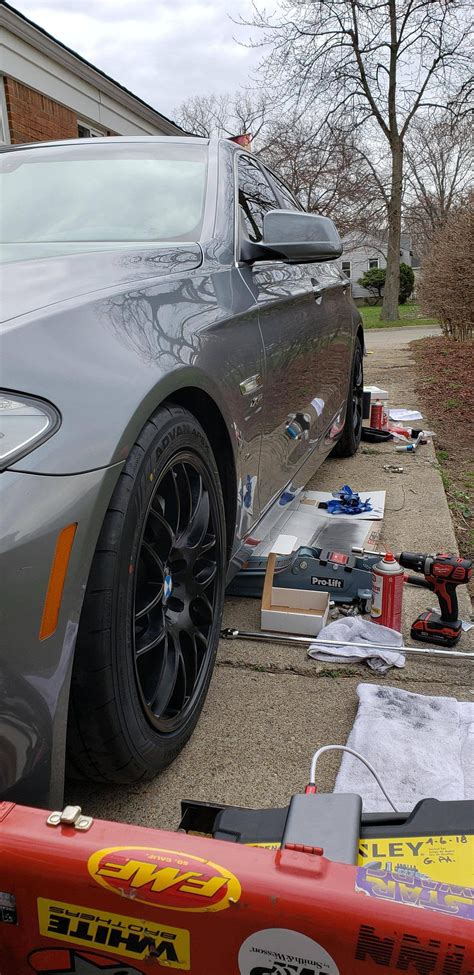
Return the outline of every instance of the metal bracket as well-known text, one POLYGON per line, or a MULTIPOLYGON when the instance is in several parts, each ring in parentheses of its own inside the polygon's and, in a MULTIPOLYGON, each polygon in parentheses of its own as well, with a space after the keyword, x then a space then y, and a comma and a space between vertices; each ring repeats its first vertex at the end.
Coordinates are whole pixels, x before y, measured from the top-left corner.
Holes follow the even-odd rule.
POLYGON ((86 831, 93 825, 93 817, 82 815, 81 807, 68 805, 61 811, 55 811, 50 814, 46 821, 46 825, 56 827, 60 825, 69 826, 77 830, 86 831))

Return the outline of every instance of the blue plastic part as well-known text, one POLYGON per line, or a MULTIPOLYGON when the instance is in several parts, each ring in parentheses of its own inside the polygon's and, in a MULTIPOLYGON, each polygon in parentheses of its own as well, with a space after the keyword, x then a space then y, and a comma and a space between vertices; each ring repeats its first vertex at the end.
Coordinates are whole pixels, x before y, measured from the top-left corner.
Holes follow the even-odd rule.
POLYGON ((359 493, 352 490, 349 485, 345 485, 338 491, 332 493, 334 500, 329 501, 327 505, 327 511, 331 514, 338 514, 355 515, 373 510, 370 502, 370 498, 365 501, 361 501, 359 493))

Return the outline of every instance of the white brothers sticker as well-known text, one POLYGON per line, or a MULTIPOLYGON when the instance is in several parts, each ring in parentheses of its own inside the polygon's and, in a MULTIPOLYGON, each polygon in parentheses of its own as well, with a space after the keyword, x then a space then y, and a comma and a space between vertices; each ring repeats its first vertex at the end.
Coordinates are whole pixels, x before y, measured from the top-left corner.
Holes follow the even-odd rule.
POLYGON ((238 957, 239 968, 241 975, 339 975, 339 970, 333 959, 323 947, 310 938, 296 931, 282 928, 273 928, 259 931, 249 936, 241 946, 238 957))

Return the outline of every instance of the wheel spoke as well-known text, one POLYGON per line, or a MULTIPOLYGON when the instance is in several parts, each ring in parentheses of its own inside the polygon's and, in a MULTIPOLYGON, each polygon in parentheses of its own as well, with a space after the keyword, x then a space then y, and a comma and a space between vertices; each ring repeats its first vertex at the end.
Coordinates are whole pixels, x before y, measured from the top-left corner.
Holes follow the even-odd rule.
POLYGON ((145 604, 143 608, 135 612, 135 620, 137 621, 146 616, 149 615, 156 606, 161 603, 163 595, 163 583, 156 592, 155 590, 155 595, 151 598, 149 602, 145 604))
POLYGON ((180 523, 177 532, 179 535, 188 527, 191 517, 193 506, 193 501, 191 485, 187 469, 184 464, 179 464, 176 469, 177 483, 180 501, 180 523))
POLYGON ((135 619, 138 620, 150 613, 160 602, 163 595, 164 569, 157 553, 149 543, 143 540, 137 571, 137 578, 135 598, 135 619))
POLYGON ((190 616, 194 623, 197 627, 210 625, 213 617, 213 608, 210 601, 204 591, 202 590, 196 598, 190 603, 190 616))
MULTIPOLYGON (((163 611, 161 611, 157 619, 152 621, 148 620, 148 625, 143 625, 136 627, 135 638, 135 642, 136 658, 140 657, 148 653, 156 648, 165 640, 166 634, 165 620, 163 611)), ((135 619, 145 619, 141 615, 135 619)))
POLYGON ((194 576, 196 580, 203 589, 207 588, 215 578, 217 571, 217 567, 215 562, 207 559, 201 558, 196 561, 194 568, 194 576))
POLYGON ((188 543, 191 548, 198 548, 202 543, 208 531, 210 516, 210 508, 209 495, 207 491, 203 491, 201 485, 201 489, 198 502, 195 509, 190 526, 188 537, 188 543))
POLYGON ((155 715, 159 718, 166 710, 170 702, 174 692, 178 675, 180 663, 180 656, 173 636, 168 631, 167 638, 167 650, 165 662, 160 675, 160 679, 153 698, 149 703, 155 715))
POLYGON ((164 504, 163 515, 167 523, 172 529, 175 536, 178 534, 180 519, 180 500, 176 473, 173 467, 168 473, 160 484, 160 495, 164 504))
POLYGON ((145 534, 149 532, 150 543, 155 545, 162 563, 166 562, 174 542, 174 536, 171 528, 161 513, 158 513, 155 508, 151 507, 148 514, 148 518, 145 530, 145 534))

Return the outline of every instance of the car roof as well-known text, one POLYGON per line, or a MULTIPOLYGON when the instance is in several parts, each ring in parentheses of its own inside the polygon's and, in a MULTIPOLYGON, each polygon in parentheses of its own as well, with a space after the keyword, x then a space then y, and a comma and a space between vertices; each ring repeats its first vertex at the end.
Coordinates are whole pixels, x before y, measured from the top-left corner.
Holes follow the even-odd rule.
POLYGON ((124 143, 135 144, 166 143, 211 146, 225 145, 228 150, 243 153, 252 157, 256 156, 246 148, 226 138, 218 137, 174 136, 143 136, 128 135, 124 136, 99 137, 86 139, 82 138, 63 140, 56 140, 45 142, 35 142, 5 145, 0 147, 0 153, 31 149, 68 146, 72 145, 97 144, 115 145, 124 143))

